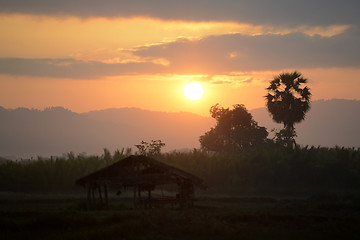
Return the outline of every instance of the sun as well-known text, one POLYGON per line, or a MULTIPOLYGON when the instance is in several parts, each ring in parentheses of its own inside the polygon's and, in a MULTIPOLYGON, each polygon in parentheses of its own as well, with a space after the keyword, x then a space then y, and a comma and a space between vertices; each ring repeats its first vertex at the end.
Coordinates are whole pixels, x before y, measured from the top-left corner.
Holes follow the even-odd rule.
POLYGON ((193 101, 198 100, 202 97, 203 93, 203 89, 201 85, 199 83, 195 82, 190 82, 192 83, 189 83, 185 86, 184 93, 187 98, 193 101))

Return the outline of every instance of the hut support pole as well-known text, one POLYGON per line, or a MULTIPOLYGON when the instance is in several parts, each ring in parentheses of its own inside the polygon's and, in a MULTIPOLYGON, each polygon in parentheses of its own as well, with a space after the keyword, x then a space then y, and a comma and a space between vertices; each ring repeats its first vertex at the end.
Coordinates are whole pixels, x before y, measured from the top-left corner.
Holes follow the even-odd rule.
POLYGON ((92 202, 94 205, 95 201, 95 188, 93 187, 91 187, 92 198, 92 202))
POLYGON ((87 210, 90 210, 91 206, 91 189, 89 185, 87 185, 87 210))
POLYGON ((103 201, 101 190, 101 185, 98 186, 99 197, 101 204, 103 201))
POLYGON ((139 185, 138 190, 138 200, 141 208, 142 207, 143 207, 144 202, 143 201, 141 194, 141 189, 139 185))
POLYGON ((104 184, 104 194, 106 207, 108 204, 108 197, 107 186, 108 185, 104 184))
POLYGON ((151 208, 152 207, 151 204, 151 190, 148 190, 148 207, 151 208))
POLYGON ((137 192, 136 186, 134 186, 134 197, 133 198, 134 208, 137 208, 136 200, 136 196, 137 192))

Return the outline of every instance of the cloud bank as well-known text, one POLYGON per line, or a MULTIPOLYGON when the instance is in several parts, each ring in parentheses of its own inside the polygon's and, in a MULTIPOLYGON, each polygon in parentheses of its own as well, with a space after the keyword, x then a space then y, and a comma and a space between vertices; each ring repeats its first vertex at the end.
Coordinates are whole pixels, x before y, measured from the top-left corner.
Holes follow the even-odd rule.
POLYGON ((360 21, 360 14, 357 13, 360 8, 360 2, 357 0, 344 0, 340 1, 336 0, 304 0, 300 1, 296 0, 240 0, 236 1, 230 0, 225 0, 221 1, 215 0, 154 0, 150 1, 146 0, 127 1, 109 0, 97 1, 99 0, 54 0, 50 1, 46 0, 0 0, 0 13, 14 13, 62 16, 95 17, 103 17, 107 18, 116 17, 128 17, 141 16, 171 20, 204 21, 231 21, 252 23, 256 24, 289 25, 293 26, 306 25, 318 25, 347 24, 359 25, 360 21))
POLYGON ((180 39, 174 42, 136 48, 131 52, 143 62, 130 62, 108 63, 96 61, 84 61, 72 59, 35 59, 13 58, 0 58, 0 74, 63 78, 86 79, 95 79, 108 76, 140 74, 202 74, 213 75, 230 74, 235 72, 277 70, 288 68, 318 68, 345 67, 360 68, 360 37, 359 30, 353 28, 342 34, 331 37, 322 37, 318 35, 311 36, 300 33, 292 33, 283 35, 271 34, 253 36, 238 34, 211 36, 198 40, 180 39), (154 59, 164 59, 168 64, 158 64, 154 59))
POLYGON ((164 72, 164 66, 162 65, 150 63, 128 63, 110 64, 94 61, 85 62, 73 59, 34 59, 12 58, 0 58, 0 73, 3 74, 14 75, 29 76, 42 77, 59 78, 82 79, 96 79, 108 76, 124 75, 128 75, 146 73, 155 73, 164 72))
POLYGON ((360 40, 358 31, 350 31, 344 34, 329 38, 326 38, 316 35, 312 37, 301 33, 295 33, 284 35, 272 34, 253 36, 249 36, 238 34, 234 34, 218 36, 213 36, 197 41, 182 40, 167 44, 141 49, 135 53, 142 56, 168 59, 172 68, 176 71, 190 71, 194 68, 200 65, 198 71, 205 70, 214 74, 238 71, 255 70, 276 70, 286 68, 307 68, 330 67, 360 67, 360 48, 358 44, 360 40))

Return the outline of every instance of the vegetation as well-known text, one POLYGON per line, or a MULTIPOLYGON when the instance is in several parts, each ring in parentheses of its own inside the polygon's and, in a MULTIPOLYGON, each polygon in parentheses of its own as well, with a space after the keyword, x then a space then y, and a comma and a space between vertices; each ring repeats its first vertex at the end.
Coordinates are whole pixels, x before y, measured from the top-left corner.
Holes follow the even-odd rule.
MULTIPOLYGON (((190 152, 174 152, 159 154, 156 158, 170 165, 177 167, 194 174, 203 179, 208 188, 205 194, 246 195, 250 194, 263 195, 311 195, 315 193, 338 193, 357 192, 360 184, 360 149, 308 147, 285 147, 272 143, 268 143, 259 147, 248 149, 239 153, 222 153, 208 154, 207 152, 194 149, 190 152)), ((75 186, 75 180, 94 171, 111 164, 131 154, 130 150, 115 151, 112 155, 108 150, 104 150, 104 154, 100 156, 89 156, 69 154, 65 157, 60 157, 45 159, 10 161, 0 164, 0 190, 8 192, 69 192, 84 191, 79 187, 75 186)))
POLYGON ((165 146, 165 142, 164 144, 161 140, 151 140, 151 143, 150 143, 143 141, 142 140, 141 144, 135 145, 137 148, 140 154, 144 155, 153 156, 159 155, 161 152, 161 148, 165 146))
POLYGON ((303 121, 306 113, 310 108, 310 100, 311 94, 309 89, 306 85, 305 87, 300 86, 307 83, 307 79, 302 77, 301 73, 295 71, 291 73, 283 73, 274 78, 270 83, 270 85, 267 89, 269 94, 266 97, 266 103, 268 110, 272 115, 273 119, 275 122, 284 124, 284 129, 276 134, 277 140, 288 142, 295 139, 293 138, 297 135, 294 129, 294 124, 303 121))
POLYGON ((82 176, 84 176, 111 164, 131 154, 131 149, 125 149, 115 151, 113 155, 105 148, 103 156, 87 156, 80 154, 76 156, 73 152, 68 153, 66 157, 51 157, 50 159, 46 159, 39 157, 33 160, 26 160, 8 161, 0 164, 0 192, 73 192, 79 190, 75 185, 74 181, 82 176))
POLYGON ((247 110, 244 105, 237 104, 233 106, 233 109, 223 108, 217 104, 212 106, 210 110, 211 116, 216 119, 217 122, 215 127, 211 129, 202 136, 200 138, 201 147, 206 151, 229 152, 240 151, 245 149, 263 144, 268 134, 265 127, 260 127, 247 110))
POLYGON ((300 147, 285 147, 275 144, 269 144, 261 147, 248 149, 240 154, 220 153, 209 155, 205 151, 179 152, 164 153, 157 156, 159 160, 193 173, 204 179, 208 189, 205 193, 199 194, 195 208, 183 210, 164 208, 141 210, 133 210, 130 206, 131 199, 115 197, 110 201, 110 209, 92 212, 85 211, 85 194, 83 189, 78 189, 74 184, 75 179, 112 163, 132 154, 131 150, 116 151, 112 154, 105 148, 102 156, 87 156, 70 154, 65 157, 0 163, 0 225, 1 239, 78 239, 250 239, 356 239, 360 233, 358 226, 359 221, 360 197, 358 190, 360 182, 360 149, 300 147), (82 190, 80 195, 75 195, 77 190, 82 190), (46 195, 34 194, 37 192, 47 193, 46 195))

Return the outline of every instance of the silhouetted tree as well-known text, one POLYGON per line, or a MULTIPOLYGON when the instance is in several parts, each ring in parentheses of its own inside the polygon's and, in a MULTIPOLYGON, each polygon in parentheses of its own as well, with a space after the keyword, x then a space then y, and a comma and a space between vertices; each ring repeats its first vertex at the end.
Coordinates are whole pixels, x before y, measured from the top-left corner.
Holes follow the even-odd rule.
POLYGON ((311 95, 310 90, 307 86, 303 87, 301 86, 307 83, 307 79, 303 77, 301 73, 295 71, 291 73, 284 73, 280 74, 270 81, 270 85, 267 89, 269 93, 265 97, 268 110, 271 114, 273 119, 275 122, 284 124, 284 129, 275 134, 278 141, 284 141, 288 143, 294 140, 296 133, 293 125, 304 120, 306 112, 308 112, 310 108, 310 99, 311 95))
POLYGON ((213 151, 236 151, 260 144, 264 142, 268 134, 265 127, 259 127, 256 121, 252 117, 252 116, 247 110, 244 105, 240 104, 234 105, 232 110, 221 107, 218 103, 210 108, 211 116, 216 119, 217 122, 215 127, 201 136, 199 140, 203 149, 213 151))
POLYGON ((106 163, 107 164, 109 164, 111 162, 112 158, 110 151, 106 148, 103 149, 104 153, 103 156, 102 156, 104 160, 106 163))
POLYGON ((165 142, 164 144, 161 140, 151 140, 151 143, 150 143, 143 141, 142 140, 141 144, 135 145, 138 149, 140 154, 142 155, 146 155, 151 156, 157 155, 161 153, 161 148, 165 146, 165 142))

